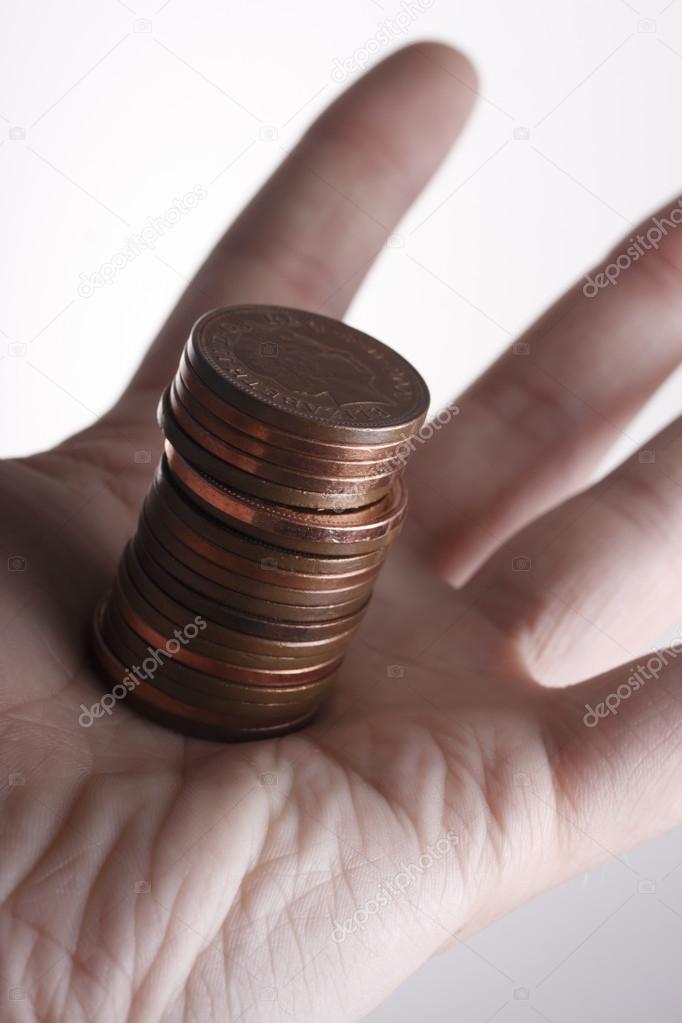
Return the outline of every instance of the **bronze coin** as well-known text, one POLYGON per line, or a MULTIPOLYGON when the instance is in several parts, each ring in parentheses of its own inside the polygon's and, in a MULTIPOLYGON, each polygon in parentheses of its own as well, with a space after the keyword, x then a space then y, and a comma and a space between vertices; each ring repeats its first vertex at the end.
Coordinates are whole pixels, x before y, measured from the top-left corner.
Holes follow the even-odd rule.
POLYGON ((164 455, 157 469, 150 493, 150 501, 169 507, 198 535, 223 548, 259 564, 263 568, 269 567, 277 571, 316 575, 320 574, 327 575, 344 574, 371 568, 382 563, 386 553, 383 548, 347 555, 311 555, 277 546, 229 527, 202 508, 174 482, 164 455))
POLYGON ((273 464, 248 454, 228 444, 201 425, 184 409, 171 384, 164 392, 159 404, 158 421, 164 434, 189 462, 223 482, 269 500, 278 500, 293 506, 329 508, 359 507, 377 500, 386 493, 395 473, 393 469, 381 475, 369 475, 365 477, 323 477, 300 473, 291 468, 273 464))
MULTIPOLYGON (((174 698, 144 682, 140 682, 128 694, 126 702, 155 721, 180 732, 202 738, 218 741, 238 741, 248 739, 270 738, 302 727, 312 719, 317 710, 306 710, 301 716, 294 711, 288 721, 267 726, 249 716, 248 709, 237 715, 226 715, 196 707, 174 698)), ((109 649, 102 636, 96 615, 93 630, 93 654, 105 674, 115 685, 128 675, 127 670, 109 649)))
POLYGON ((302 573, 278 568, 275 559, 264 557, 259 561, 253 561, 230 552, 199 535, 174 512, 168 503, 154 497, 155 491, 151 489, 145 501, 145 512, 153 532, 157 522, 161 523, 174 539, 216 565, 234 572, 237 576, 246 576, 278 587, 307 590, 331 590, 342 589, 375 579, 379 566, 349 573, 329 575, 302 573))
MULTIPOLYGON (((303 474, 326 479, 381 476, 389 474, 401 469, 404 459, 399 450, 393 451, 384 458, 362 460, 326 458, 299 450, 294 437, 288 447, 278 447, 233 427, 213 409, 223 413, 225 403, 206 388, 194 373, 191 390, 184 377, 191 372, 183 358, 173 382, 172 392, 190 416, 210 433, 224 441, 232 447, 247 453, 264 462, 287 467, 303 474)), ((402 448, 405 442, 400 442, 402 448)))
MULTIPOLYGON (((128 645, 134 642, 134 635, 158 651, 167 650, 170 642, 174 641, 180 649, 171 651, 169 660, 195 669, 215 678, 251 686, 261 685, 275 687, 279 685, 290 686, 326 678, 335 671, 343 656, 336 656, 334 660, 312 666, 290 668, 261 669, 235 665, 209 658, 193 650, 191 646, 183 647, 179 641, 162 635, 136 615, 134 629, 126 620, 117 604, 110 601, 107 607, 106 620, 112 623, 128 645)), ((133 615, 129 606, 126 610, 133 615)))
POLYGON ((174 658, 164 660, 153 672, 140 666, 155 657, 141 648, 141 639, 126 629, 119 615, 108 605, 102 620, 102 635, 110 650, 124 663, 130 662, 129 674, 137 681, 146 679, 154 687, 183 698, 189 703, 213 709, 246 708, 259 717, 267 707, 267 713, 281 716, 302 713, 304 709, 320 703, 329 692, 333 683, 333 672, 314 684, 291 686, 268 686, 236 683, 205 673, 174 658))
MULTIPOLYGON (((150 532, 143 519, 138 522, 138 531, 132 542, 139 559, 148 558, 168 571, 171 575, 194 591, 220 603, 226 608, 285 622, 323 622, 353 614, 367 604, 373 584, 364 584, 357 595, 345 601, 303 605, 270 600, 223 585, 187 566, 174 554, 165 549, 150 532)), ((334 591, 323 591, 323 595, 329 594, 334 597, 334 591)), ((235 577, 231 580, 234 584, 238 581, 235 577)), ((292 591, 297 595, 304 591, 292 591)))
POLYGON ((330 689, 334 682, 334 673, 318 680, 290 685, 253 685, 229 681, 212 675, 208 675, 172 658, 162 659, 163 651, 151 646, 135 632, 125 627, 120 614, 109 599, 103 605, 100 620, 101 633, 109 647, 124 665, 134 681, 146 680, 155 685, 161 677, 167 677, 191 690, 197 689, 207 695, 218 694, 223 698, 234 702, 279 705, 290 703, 301 704, 321 699, 330 689), (148 660, 153 665, 146 667, 148 660))
POLYGON ((406 439, 419 428, 428 410, 429 394, 424 380, 406 360, 379 341, 334 319, 299 310, 275 306, 245 305, 214 310, 201 317, 192 329, 187 345, 188 357, 209 387, 236 408, 275 427, 320 440, 365 443, 384 443, 406 439))
POLYGON ((266 727, 254 727, 247 717, 232 718, 190 707, 168 695, 150 687, 141 685, 129 696, 129 703, 141 714, 166 728, 193 738, 222 743, 228 742, 257 741, 282 736, 301 729, 311 723, 318 709, 286 722, 266 727))
MULTIPOLYGON (((375 577, 343 588, 317 590, 294 588, 266 583, 257 577, 244 576, 213 562, 184 544, 170 531, 166 528, 162 520, 154 517, 145 509, 140 519, 139 531, 152 556, 157 548, 146 540, 146 529, 150 532, 167 554, 176 559, 185 567, 231 592, 277 603, 314 607, 346 604, 345 613, 351 612, 347 602, 358 601, 360 605, 369 597, 375 577)), ((232 604, 228 598, 224 603, 242 607, 241 603, 232 604)))
POLYGON ((198 630, 198 634, 188 641, 190 648, 207 657, 241 666, 266 670, 287 669, 301 667, 312 667, 331 660, 343 651, 315 650, 293 656, 279 652, 271 655, 244 650, 240 643, 233 640, 228 644, 217 642, 210 632, 206 620, 198 616, 199 622, 188 617, 184 626, 180 627, 150 604, 135 586, 128 572, 125 559, 122 559, 112 592, 112 599, 132 629, 142 634, 137 624, 138 619, 147 623, 161 635, 177 639, 179 633, 181 637, 189 625, 198 630))
POLYGON ((373 550, 393 539, 394 530, 402 521, 406 508, 405 488, 400 477, 396 478, 387 496, 364 509, 346 512, 313 512, 285 507, 242 494, 196 471, 165 441, 165 452, 169 470, 178 484, 192 499, 235 528, 266 539, 277 536, 284 545, 314 553, 351 553, 358 550, 373 550))
POLYGON ((375 444, 347 443, 343 441, 326 442, 282 430, 244 413, 215 394, 197 372, 190 358, 190 354, 186 347, 180 359, 180 373, 187 388, 216 416, 235 429, 275 447, 294 450, 327 460, 354 461, 399 460, 405 444, 404 440, 375 444))
MULTIPOLYGON (((206 622, 205 637, 213 642, 226 647, 238 647, 246 654, 251 653, 269 657, 310 658, 319 661, 328 660, 335 654, 342 651, 358 627, 358 623, 339 633, 328 638, 293 641, 267 638, 228 628, 202 615, 202 620, 206 622)), ((122 566, 133 584, 151 606, 155 608, 176 627, 183 628, 187 622, 192 621, 194 613, 164 592, 140 569, 129 544, 125 550, 119 565, 119 573, 122 566)))
POLYGON ((139 571, 147 576, 164 592, 168 594, 180 604, 188 607, 208 620, 238 631, 273 640, 284 640, 292 642, 336 638, 359 625, 367 605, 354 614, 323 622, 286 622, 246 613, 226 607, 219 602, 205 597, 178 580, 152 559, 146 556, 141 561, 132 545, 129 552, 139 566, 139 571))

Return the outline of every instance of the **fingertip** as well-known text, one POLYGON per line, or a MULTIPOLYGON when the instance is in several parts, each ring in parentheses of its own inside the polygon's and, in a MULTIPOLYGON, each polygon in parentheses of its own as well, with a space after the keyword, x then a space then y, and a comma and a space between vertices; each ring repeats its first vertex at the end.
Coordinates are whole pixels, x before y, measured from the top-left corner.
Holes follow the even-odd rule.
POLYGON ((443 72, 455 78, 468 88, 475 97, 478 86, 478 77, 474 64, 464 52, 446 43, 435 40, 423 40, 410 44, 395 52, 392 57, 413 56, 419 59, 428 61, 443 72))
POLYGON ((467 115, 475 103, 479 83, 476 69, 468 56, 458 49, 440 41, 424 40, 406 45, 395 52, 374 68, 379 74, 394 71, 414 88, 422 87, 434 93, 444 107, 448 107, 461 118, 467 115))

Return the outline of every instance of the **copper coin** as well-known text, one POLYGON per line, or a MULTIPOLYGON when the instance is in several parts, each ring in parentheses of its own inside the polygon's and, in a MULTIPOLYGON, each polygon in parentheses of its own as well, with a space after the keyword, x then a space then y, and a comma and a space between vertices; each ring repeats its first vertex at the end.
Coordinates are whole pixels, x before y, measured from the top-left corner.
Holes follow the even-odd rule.
POLYGON ((176 541, 188 547, 217 566, 230 570, 240 576, 247 576, 265 583, 292 589, 313 590, 327 590, 344 589, 350 586, 373 580, 377 574, 379 566, 345 574, 326 575, 303 573, 278 568, 275 559, 264 557, 259 561, 253 561, 230 552, 199 535, 174 512, 167 501, 156 499, 152 488, 145 499, 145 511, 153 531, 157 522, 161 523, 176 541))
MULTIPOLYGON (((238 647, 246 654, 258 654, 269 657, 310 658, 319 661, 331 659, 334 654, 342 651, 356 630, 358 623, 339 633, 328 638, 291 641, 280 639, 271 639, 228 628, 202 615, 202 620, 206 622, 205 637, 222 646, 238 647)), ((159 588, 140 568, 129 544, 120 560, 119 573, 122 566, 138 592, 155 608, 176 627, 184 628, 187 622, 192 621, 194 613, 159 588)))
MULTIPOLYGON (((331 675, 315 688, 302 687, 270 689, 260 686, 240 686, 202 673, 192 668, 173 661, 165 661, 150 678, 148 684, 194 705, 226 712, 247 712, 254 717, 267 717, 271 720, 300 714, 320 704, 330 692, 335 680, 331 675), (248 698, 242 698, 241 693, 246 693, 248 698), (252 699, 253 694, 257 694, 258 698, 252 699)), ((139 660, 141 655, 121 641, 106 614, 102 626, 102 636, 114 655, 122 662, 139 660)), ((144 680, 145 672, 139 668, 136 675, 129 669, 130 678, 136 682, 140 676, 144 680)))
MULTIPOLYGON (((314 607, 336 605, 356 601, 361 605, 369 597, 376 574, 367 580, 341 588, 319 590, 294 588, 266 583, 257 577, 244 576, 213 562, 184 544, 170 531, 166 528, 162 520, 153 516, 146 509, 141 516, 139 530, 146 545, 146 529, 170 556, 178 560, 184 567, 196 572, 213 583, 230 591, 277 603, 314 607)), ((148 548, 152 556, 157 548, 151 543, 148 548)), ((351 609, 347 606, 344 613, 349 613, 351 609)), ((229 598, 224 603, 231 604, 229 598)), ((230 606, 243 606, 239 603, 230 606)))
POLYGON ((290 508, 241 494, 196 471, 166 441, 165 452, 170 471, 177 482, 193 499, 233 527, 265 539, 277 536, 284 545, 314 553, 351 553, 358 550, 372 550, 387 543, 394 535, 393 531, 402 521, 406 508, 406 493, 401 478, 397 477, 386 497, 362 510, 345 512, 313 512, 290 508))
POLYGON ((362 493, 344 493, 298 490, 275 483, 260 476, 243 472, 224 460, 217 458, 177 428, 177 424, 165 416, 163 423, 166 451, 171 446, 189 463, 201 472, 214 478, 228 486, 269 502, 277 502, 295 508, 325 511, 342 511, 364 507, 379 500, 387 493, 391 482, 390 478, 375 489, 362 493))
POLYGON ((302 713, 304 709, 320 703, 330 691, 334 681, 333 673, 311 684, 291 686, 273 686, 239 684, 205 673, 174 658, 163 660, 153 669, 140 666, 153 660, 153 655, 141 648, 142 639, 129 631, 109 603, 102 619, 101 630, 103 638, 113 653, 125 664, 129 664, 129 674, 134 681, 147 680, 152 686, 179 696, 196 705, 223 710, 241 708, 252 710, 257 715, 263 714, 263 708, 268 708, 271 714, 289 715, 302 713))
POLYGON ((173 381, 172 392, 190 416, 210 433, 224 441, 232 447, 247 453, 264 462, 287 467, 305 475, 327 479, 380 476, 390 474, 401 468, 403 458, 399 457, 401 451, 393 451, 384 458, 362 460, 326 458, 300 451, 295 437, 288 447, 277 447, 231 426, 220 414, 226 404, 203 385, 194 373, 191 390, 184 377, 191 373, 184 358, 173 381))
MULTIPOLYGON (((372 584, 363 584, 356 596, 342 602, 327 602, 314 605, 297 604, 274 601, 244 592, 217 582, 194 569, 187 566, 172 553, 166 550, 153 536, 144 521, 140 520, 137 533, 132 542, 139 559, 147 558, 166 569, 171 575, 194 591, 220 603, 227 608, 285 622, 324 622, 352 614, 364 607, 370 596, 372 584)), ((334 591, 323 591, 323 595, 328 594, 334 597, 334 591)), ((292 591, 297 595, 304 591, 292 591)), ((231 582, 237 583, 236 576, 231 582)))
POLYGON ((187 411, 177 397, 172 384, 164 391, 159 405, 158 422, 164 434, 189 462, 226 483, 269 500, 279 500, 292 506, 330 508, 359 507, 377 500, 385 494, 395 473, 394 468, 385 473, 360 477, 325 477, 299 473, 291 468, 268 462, 248 454, 230 445, 198 423, 187 411))
POLYGON ((280 652, 270 655, 244 650, 238 640, 228 644, 217 641, 209 630, 207 620, 187 618, 185 625, 181 627, 158 611, 136 588, 129 575, 125 559, 122 559, 112 592, 112 600, 131 627, 141 634, 141 630, 137 626, 138 619, 147 623, 164 637, 182 637, 188 625, 193 625, 199 633, 187 641, 191 649, 208 657, 241 666, 267 670, 289 669, 299 667, 312 667, 331 660, 343 651, 316 650, 291 656, 280 652))
POLYGON ((279 704, 312 702, 323 697, 333 684, 334 674, 310 682, 287 685, 252 685, 229 681, 197 670, 170 657, 162 660, 162 651, 152 646, 122 623, 122 618, 110 598, 103 603, 100 619, 101 632, 110 648, 127 669, 135 681, 146 680, 155 685, 162 675, 190 689, 197 688, 207 694, 222 694, 223 698, 237 702, 279 704))
MULTIPOLYGON (((333 673, 341 662, 341 656, 336 656, 334 660, 317 665, 284 669, 261 669, 235 665, 209 658, 193 650, 191 645, 184 647, 179 641, 175 640, 179 649, 172 652, 172 661, 195 669, 215 678, 254 686, 261 685, 272 687, 279 685, 289 686, 322 679, 333 673)), ((107 615, 110 621, 115 622, 117 630, 134 642, 134 635, 157 650, 167 649, 168 642, 174 637, 165 637, 136 615, 134 629, 124 618, 116 604, 110 602, 107 608, 107 615)))
POLYGON ((299 310, 275 306, 245 305, 215 310, 202 316, 192 329, 187 346, 189 357, 208 386, 236 408, 276 427, 319 440, 376 443, 399 441, 411 436, 424 421, 430 396, 424 380, 406 360, 379 341, 334 319, 299 310))
POLYGON ((344 555, 311 555, 277 546, 229 527, 202 508, 174 482, 164 455, 158 467, 150 494, 150 500, 169 507, 196 533, 222 548, 257 563, 263 568, 269 567, 278 572, 292 572, 302 574, 320 574, 327 575, 344 574, 367 569, 381 564, 385 556, 385 549, 379 548, 366 552, 344 555))
POLYGON ((197 371, 191 360, 189 352, 186 348, 181 357, 179 371, 186 386, 213 414, 235 429, 275 447, 294 450, 330 461, 378 461, 399 459, 404 449, 405 440, 376 444, 365 444, 347 443, 343 441, 326 442, 282 430, 240 411, 211 390, 197 371))
MULTIPOLYGON (((270 738, 302 727, 312 719, 316 711, 307 710, 304 714, 296 716, 295 712, 288 721, 266 726, 248 716, 248 710, 237 715, 225 715, 196 707, 176 699, 144 682, 140 682, 130 691, 126 701, 139 711, 146 714, 159 723, 176 730, 199 737, 219 741, 239 741, 245 739, 270 738)), ((115 684, 127 676, 127 670, 109 649, 101 634, 98 617, 96 615, 93 630, 93 651, 96 659, 107 676, 115 684)))
POLYGON ((162 590, 182 605, 187 606, 208 620, 245 633, 274 640, 300 641, 336 638, 359 625, 366 607, 355 614, 324 622, 305 622, 293 623, 245 613, 226 607, 219 602, 205 597, 178 580, 146 555, 143 563, 137 558, 135 548, 131 547, 130 552, 139 567, 139 571, 145 574, 162 590))

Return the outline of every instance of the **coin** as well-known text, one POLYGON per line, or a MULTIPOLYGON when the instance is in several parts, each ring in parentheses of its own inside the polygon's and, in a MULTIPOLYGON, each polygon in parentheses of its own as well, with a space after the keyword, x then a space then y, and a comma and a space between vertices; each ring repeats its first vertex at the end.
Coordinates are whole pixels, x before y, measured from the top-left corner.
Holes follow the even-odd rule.
MULTIPOLYGON (((202 620, 206 623, 205 632, 206 638, 220 645, 239 649, 245 653, 252 653, 270 657, 329 659, 333 654, 344 648, 357 628, 359 621, 343 631, 325 638, 303 640, 271 639, 228 628, 202 615, 202 620)), ((194 617, 192 611, 161 590, 136 564, 132 549, 128 545, 121 559, 118 578, 128 576, 135 588, 151 606, 155 608, 176 627, 184 628, 194 617)), ((362 616, 353 616, 357 619, 362 616)))
POLYGON ((316 439, 279 429, 254 417, 244 414, 229 403, 224 401, 205 384, 193 365, 186 349, 181 357, 178 373, 189 390, 200 399, 207 409, 234 428, 248 435, 276 447, 297 451, 327 460, 356 461, 392 460, 399 459, 404 450, 405 440, 367 444, 350 443, 338 438, 333 442, 316 439))
POLYGON ((278 500, 293 506, 320 508, 352 508, 371 503, 384 495, 389 488, 394 472, 362 477, 318 476, 301 473, 244 453, 211 433, 189 415, 175 395, 171 384, 162 396, 159 408, 158 419, 166 438, 192 464, 225 483, 270 500, 278 500))
POLYGON ((267 670, 312 667, 333 659, 344 648, 328 649, 316 649, 295 653, 280 648, 270 654, 245 650, 239 641, 240 634, 236 634, 237 639, 230 638, 228 642, 223 642, 211 632, 205 620, 187 619, 183 628, 165 616, 146 600, 131 580, 124 561, 119 567, 119 572, 113 587, 111 599, 131 628, 144 635, 138 623, 147 623, 162 636, 173 639, 175 646, 179 642, 190 645, 192 649, 208 657, 236 665, 267 670), (185 637, 185 627, 195 622, 194 637, 185 637))
POLYGON ((344 574, 337 573, 328 575, 304 573, 280 568, 275 557, 262 557, 257 562, 228 551, 200 535, 187 525, 183 519, 176 515, 169 503, 161 500, 154 501, 152 489, 145 500, 145 514, 153 531, 157 522, 162 523, 165 530, 172 535, 173 541, 184 545, 203 557, 208 559, 215 565, 232 571, 238 576, 246 576, 264 583, 291 589, 312 590, 335 590, 373 580, 376 576, 379 566, 358 570, 344 574))
POLYGON ((199 536, 209 540, 220 547, 255 562, 263 569, 314 575, 321 574, 330 576, 368 569, 381 564, 386 553, 381 547, 365 552, 336 555, 308 554, 274 545, 229 527, 215 518, 210 513, 191 501, 187 494, 174 482, 164 455, 161 460, 148 496, 150 500, 169 507, 199 536))
POLYGON ((341 656, 337 656, 333 660, 316 665, 290 668, 265 669, 231 664, 227 661, 209 658, 195 651, 191 645, 184 646, 172 636, 163 636, 136 615, 133 629, 116 603, 110 601, 107 607, 105 621, 112 625, 128 647, 134 650, 141 640, 154 650, 163 651, 169 648, 169 642, 174 641, 178 649, 167 655, 169 661, 191 667, 215 678, 252 686, 264 685, 270 687, 281 685, 288 686, 324 679, 334 672, 341 662, 341 656))
POLYGON ((190 689, 197 687, 208 693, 219 691, 236 702, 271 703, 300 703, 326 693, 336 678, 334 673, 317 680, 292 684, 259 685, 255 686, 227 680, 208 675, 176 660, 171 656, 164 660, 162 654, 135 633, 122 627, 120 614, 112 606, 113 592, 108 603, 103 603, 99 626, 102 636, 135 681, 159 679, 163 674, 190 689))
POLYGON ((190 360, 209 387, 235 407, 264 422, 314 439, 337 441, 339 437, 358 443, 381 443, 404 440, 417 430, 425 418, 429 399, 428 390, 422 378, 408 362, 391 349, 363 333, 328 317, 283 307, 246 305, 214 310, 201 317, 193 327, 186 349, 190 360))
POLYGON ((404 359, 367 335, 317 314, 269 306, 244 306, 210 312, 194 325, 175 376, 161 396, 158 415, 165 448, 139 516, 136 531, 124 550, 110 591, 98 604, 93 617, 93 651, 101 671, 112 684, 112 694, 157 722, 187 734, 229 742, 281 735, 310 722, 334 686, 349 642, 361 623, 389 545, 399 534, 408 503, 401 472, 410 440, 424 418, 429 396, 422 378, 404 359))
MULTIPOLYGON (((139 711, 147 714, 155 721, 180 732, 193 734, 197 737, 221 741, 238 741, 246 739, 267 738, 285 733, 304 726, 314 717, 318 707, 298 715, 295 710, 288 719, 269 726, 261 724, 258 719, 249 717, 248 711, 232 715, 222 714, 215 711, 197 707, 175 698, 146 682, 138 682, 128 693, 126 701, 139 711)), ((129 677, 127 669, 113 653, 103 639, 96 613, 93 625, 93 652, 105 675, 123 684, 122 680, 129 677)))
MULTIPOLYGON (((298 641, 335 638, 358 626, 366 606, 354 614, 323 622, 289 622, 246 613, 226 606, 191 589, 143 553, 143 560, 137 559, 141 571, 155 582, 159 588, 170 595, 181 604, 189 606, 208 620, 248 634, 276 640, 298 641)), ((135 546, 131 546, 129 553, 136 556, 135 546)))
POLYGON ((367 604, 372 584, 363 586, 359 595, 341 603, 297 604, 271 601, 227 587, 184 565, 182 561, 164 549, 153 537, 143 522, 139 522, 137 535, 133 540, 133 548, 146 569, 152 572, 157 565, 162 566, 174 577, 195 592, 218 602, 226 608, 285 622, 324 622, 355 613, 367 604))
POLYGON ((305 511, 265 501, 240 493, 197 471, 166 441, 165 452, 169 468, 179 486, 203 507, 232 526, 262 538, 276 535, 282 539, 282 544, 311 553, 351 553, 358 550, 373 550, 392 539, 393 530, 402 522, 406 508, 406 494, 401 478, 397 476, 387 496, 364 509, 338 513, 305 511))
MULTIPOLYGON (((223 601, 230 606, 229 596, 233 593, 278 603, 312 607, 323 606, 334 606, 353 601, 364 603, 369 596, 374 580, 374 576, 348 586, 317 590, 310 587, 305 589, 267 583, 261 579, 241 575, 214 562, 181 542, 165 526, 161 519, 155 519, 144 510, 139 523, 139 532, 150 553, 164 564, 166 556, 180 562, 183 567, 197 573, 212 584, 226 589, 229 595, 223 601)), ((233 606, 247 606, 244 602, 238 600, 233 606)), ((347 606, 344 613, 350 613, 347 606)))
POLYGON ((363 477, 380 476, 395 472, 401 467, 401 456, 405 448, 404 442, 400 442, 400 451, 395 444, 383 456, 379 453, 384 449, 377 449, 377 457, 363 460, 346 457, 342 459, 310 454, 300 450, 298 444, 290 443, 288 447, 278 447, 233 427, 224 419, 219 417, 213 410, 224 411, 224 405, 195 376, 191 390, 187 384, 181 363, 172 385, 171 392, 194 419, 212 434, 223 440, 232 447, 245 452, 267 463, 288 467, 302 474, 329 479, 348 477, 363 477))

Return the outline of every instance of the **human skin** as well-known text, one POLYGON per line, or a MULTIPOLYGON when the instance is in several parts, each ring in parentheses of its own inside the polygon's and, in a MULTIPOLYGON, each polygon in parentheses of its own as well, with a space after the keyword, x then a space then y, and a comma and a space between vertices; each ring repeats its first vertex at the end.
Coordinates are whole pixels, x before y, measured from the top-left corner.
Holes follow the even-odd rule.
POLYGON ((411 517, 380 578, 367 619, 349 651, 336 694, 317 722, 299 734, 260 743, 226 746, 183 737, 136 716, 122 701, 87 728, 77 723, 81 704, 91 705, 103 691, 86 649, 89 619, 134 525, 161 443, 153 416, 159 394, 173 373, 190 325, 206 308, 237 302, 281 303, 339 316, 400 217, 446 154, 473 104, 477 83, 467 59, 440 44, 421 44, 396 53, 359 81, 327 111, 225 235, 173 312, 119 403, 97 423, 51 451, 2 463, 2 559, 24 555, 27 569, 5 574, 0 595, 1 677, 0 973, 5 990, 3 1017, 13 1023, 293 1021, 334 1023, 362 1018, 427 958, 552 885, 677 824, 682 819, 680 657, 591 728, 583 723, 586 702, 594 707, 626 681, 641 654, 677 615, 682 542, 682 430, 677 422, 649 443, 655 462, 633 458, 593 485, 594 468, 640 406, 678 363, 682 351, 681 246, 675 233, 590 301, 578 285, 526 333, 524 354, 506 353, 457 402, 460 413, 416 450, 409 464, 411 517), (139 450, 151 451, 151 464, 137 464, 139 450), (530 559, 527 571, 513 569, 517 557, 530 559))

